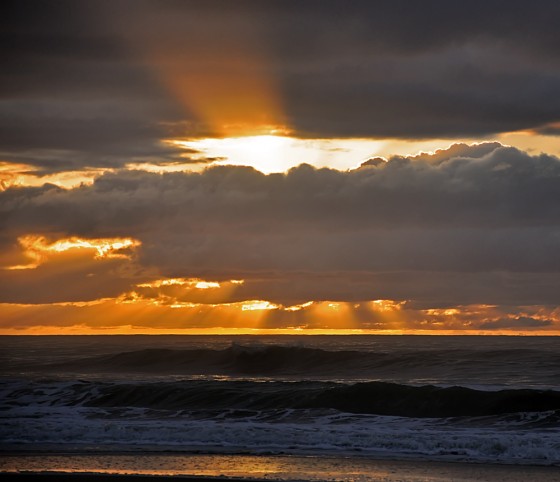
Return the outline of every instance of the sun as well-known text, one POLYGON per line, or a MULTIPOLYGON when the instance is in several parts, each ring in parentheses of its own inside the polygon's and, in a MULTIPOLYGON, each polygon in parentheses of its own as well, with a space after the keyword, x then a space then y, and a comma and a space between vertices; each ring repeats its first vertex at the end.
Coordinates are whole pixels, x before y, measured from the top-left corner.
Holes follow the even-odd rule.
POLYGON ((253 166, 265 173, 280 172, 287 169, 291 163, 290 158, 291 152, 295 146, 293 140, 287 137, 272 135, 260 135, 225 139, 226 143, 225 147, 229 153, 230 163, 234 163, 245 164, 253 166))
POLYGON ((265 173, 282 172, 295 165, 294 160, 294 150, 297 150, 297 140, 286 136, 270 135, 258 135, 254 136, 246 136, 222 138, 207 138, 189 141, 177 141, 181 146, 202 152, 205 156, 223 158, 216 164, 241 165, 251 166, 265 173))

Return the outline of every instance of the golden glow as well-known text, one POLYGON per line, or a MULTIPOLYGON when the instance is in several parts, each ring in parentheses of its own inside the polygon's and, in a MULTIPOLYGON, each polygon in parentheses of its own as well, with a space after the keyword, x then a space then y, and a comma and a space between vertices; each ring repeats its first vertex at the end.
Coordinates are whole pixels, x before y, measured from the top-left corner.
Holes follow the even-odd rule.
MULTIPOLYGON (((106 273, 122 276, 114 291, 100 291, 97 299, 87 299, 89 291, 78 301, 65 301, 56 295, 51 303, 29 304, 0 303, 0 333, 81 333, 283 333, 287 334, 320 333, 388 333, 524 334, 558 334, 560 327, 560 309, 541 306, 502 307, 493 305, 465 305, 416 309, 404 300, 377 299, 350 302, 339 300, 313 300, 282 304, 278 299, 254 297, 257 281, 204 279, 193 277, 164 278, 152 271, 138 271, 132 250, 141 244, 132 238, 97 238, 93 239, 73 237, 53 239, 38 235, 29 235, 19 238, 22 253, 29 260, 28 264, 10 268, 32 268, 47 263, 37 271, 4 274, 7 278, 23 284, 28 278, 35 287, 62 273, 71 272, 72 283, 79 287, 82 282, 94 286, 108 280, 97 275, 106 273), (246 281, 250 286, 242 287, 246 281)), ((17 254, 9 253, 6 259, 19 261, 17 254)))
POLYGON ((217 282, 199 281, 195 283, 195 288, 199 289, 203 289, 220 288, 221 284, 217 282))
POLYGON ((110 169, 90 169, 79 171, 67 171, 43 175, 37 174, 37 168, 26 164, 13 163, 0 161, 0 191, 15 187, 37 187, 46 184, 52 184, 65 189, 71 189, 85 185, 91 185, 97 177, 106 172, 113 171, 110 169))
POLYGON ((301 304, 294 305, 284 308, 285 311, 299 311, 309 307, 313 305, 315 303, 312 301, 311 301, 301 304))
MULTIPOLYGON (((204 289, 202 290, 211 289, 216 289, 222 286, 219 282, 202 280, 198 278, 167 278, 139 284, 136 286, 143 288, 158 288, 166 286, 184 286, 189 288, 204 289)), ((238 284, 242 284, 244 280, 229 280, 225 283, 238 284)))
POLYGON ((560 311, 547 309, 543 307, 527 307, 526 311, 515 316, 541 316, 554 322, 549 328, 524 330, 520 328, 487 330, 476 328, 479 324, 501 318, 505 315, 491 309, 473 319, 468 307, 454 308, 461 313, 451 319, 446 315, 435 316, 430 323, 424 323, 425 311, 398 309, 391 311, 375 311, 375 301, 350 304, 343 302, 323 302, 305 303, 306 307, 295 311, 283 306, 260 300, 210 305, 183 302, 166 304, 155 300, 143 299, 132 293, 117 299, 103 299, 86 302, 71 302, 34 305, 0 303, 0 334, 125 334, 129 333, 162 334, 379 334, 541 334, 554 335, 560 334, 560 311), (364 323, 370 315, 377 323, 364 323), (470 319, 471 325, 462 324, 462 319, 470 319), (360 322, 356 316, 356 310, 360 311, 360 322), (249 305, 257 309, 243 309, 249 305))
MULTIPOLYGON (((496 136, 496 140, 502 144, 511 146, 525 151, 532 155, 539 154, 543 152, 557 156, 560 156, 560 136, 556 135, 544 135, 530 130, 525 131, 519 131, 500 134, 496 136)), ((550 127, 555 128, 554 123, 550 127)))
POLYGON ((429 310, 424 310, 424 311, 427 315, 436 316, 452 316, 460 314, 460 311, 457 309, 427 309, 429 310))
MULTIPOLYGON (((259 131, 259 135, 228 137, 175 139, 163 139, 163 143, 187 150, 181 157, 189 158, 184 162, 180 161, 156 164, 147 162, 127 163, 123 170, 139 170, 156 173, 177 172, 199 172, 211 165, 244 165, 251 166, 264 173, 283 172, 302 163, 342 170, 354 169, 371 157, 414 156, 423 153, 432 153, 447 148, 457 142, 476 144, 476 139, 412 141, 397 139, 303 139, 289 136, 289 131, 268 127, 259 131)), ((39 176, 34 166, 0 161, 0 191, 15 187, 40 186, 49 183, 67 189, 93 184, 96 178, 107 172, 116 172, 116 169, 90 169, 82 171, 68 171, 39 176)), ((559 136, 541 135, 531 131, 519 131, 497 135, 484 141, 489 142, 495 141, 536 154, 545 151, 550 154, 560 156, 559 136)))
POLYGON ((373 309, 377 311, 383 312, 400 311, 405 303, 406 302, 400 301, 402 302, 397 302, 393 300, 372 300, 373 309))
POLYGON ((494 335, 525 336, 560 336, 560 330, 533 330, 529 332, 520 330, 453 330, 443 329, 437 330, 415 329, 396 330, 390 329, 322 329, 293 327, 289 328, 224 328, 220 327, 175 329, 140 327, 132 325, 120 325, 116 327, 97 328, 84 325, 74 325, 62 327, 55 327, 47 325, 39 325, 25 328, 0 328, 0 335, 124 335, 128 334, 147 335, 244 335, 298 335, 303 336, 310 335, 442 335, 485 335, 490 336, 494 335))
MULTIPOLYGON (((221 327, 169 329, 142 327, 131 325, 119 325, 118 327, 104 328, 91 327, 83 324, 61 327, 55 327, 47 325, 39 325, 22 328, 0 328, 0 335, 115 335, 126 334, 159 335, 163 334, 170 335, 288 335, 349 335, 372 334, 398 335, 405 334, 466 334, 462 332, 445 330, 436 332, 425 330, 416 330, 405 332, 398 330, 337 329, 289 328, 225 328, 221 327)), ((530 335, 536 335, 540 334, 531 332, 530 335)), ((551 334, 549 331, 541 334, 551 334)))
POLYGON ((224 160, 215 162, 215 164, 232 164, 252 166, 265 173, 281 172, 291 167, 289 161, 294 142, 292 138, 272 135, 225 138, 209 138, 192 141, 176 141, 176 145, 201 151, 206 157, 224 158, 224 160))
POLYGON ((149 288, 158 288, 162 286, 170 286, 177 285, 182 286, 191 282, 192 281, 184 278, 169 278, 167 279, 163 279, 150 282, 142 283, 137 285, 138 287, 149 288))
POLYGON ((242 304, 242 311, 250 311, 271 310, 275 310, 280 308, 280 305, 277 305, 268 301, 253 300, 255 301, 246 302, 242 304))
POLYGON ((233 294, 237 289, 239 285, 243 284, 243 280, 226 280, 222 281, 204 280, 197 278, 173 278, 169 279, 159 279, 154 281, 141 283, 136 285, 136 290, 122 296, 128 302, 134 302, 139 301, 179 308, 192 307, 194 302, 194 304, 215 306, 229 304, 233 294))
POLYGON ((4 269, 16 270, 23 269, 32 269, 36 268, 46 260, 50 255, 76 249, 81 250, 91 250, 95 252, 94 259, 111 258, 130 258, 127 250, 135 248, 141 244, 138 240, 127 238, 102 238, 88 239, 76 237, 64 238, 50 243, 45 236, 37 235, 27 235, 17 238, 24 254, 31 262, 27 264, 10 266, 4 269))
POLYGON ((119 251, 129 247, 138 246, 140 242, 130 239, 111 238, 101 239, 83 239, 74 237, 63 240, 60 240, 55 242, 50 245, 44 245, 44 238, 39 245, 40 249, 49 250, 60 252, 78 248, 95 249, 97 253, 96 258, 113 257, 123 257, 123 254, 119 253, 119 251))
POLYGON ((250 75, 246 72, 251 70, 256 73, 260 68, 251 64, 254 59, 227 59, 222 57, 216 64, 218 68, 200 72, 189 71, 178 65, 169 65, 164 58, 160 57, 161 61, 152 63, 158 67, 162 82, 183 107, 197 116, 203 130, 209 130, 215 136, 247 135, 286 130, 282 123, 284 117, 276 91, 271 80, 257 74, 250 75))
POLYGON ((252 24, 249 19, 233 15, 222 21, 202 10, 198 12, 195 21, 200 25, 215 25, 212 29, 185 26, 177 27, 177 19, 164 10, 159 11, 152 21, 170 25, 169 29, 157 30, 146 28, 145 19, 131 10, 118 26, 119 31, 126 37, 129 49, 135 52, 179 107, 187 113, 186 117, 197 120, 190 125, 185 126, 185 131, 201 131, 212 136, 252 135, 267 132, 284 126, 284 115, 280 92, 268 61, 270 57, 259 35, 260 25, 252 24), (176 34, 175 28, 189 29, 190 42, 183 42, 176 34))
MULTIPOLYGON (((199 162, 180 162, 160 163, 156 164, 147 162, 135 163, 128 163, 124 166, 126 170, 137 170, 155 173, 191 172, 201 172, 208 165, 202 158, 199 162)), ((164 143, 170 144, 168 141, 164 143)), ((180 156, 186 156, 185 154, 180 156)))
MULTIPOLYGON (((370 157, 413 156, 421 154, 432 154, 446 149, 459 142, 473 145, 479 143, 474 139, 449 140, 437 139, 422 141, 411 141, 399 139, 363 139, 357 138, 335 139, 307 139, 278 135, 261 135, 256 136, 186 139, 169 139, 165 142, 177 147, 201 152, 188 155, 194 159, 215 158, 211 165, 241 165, 250 166, 264 173, 284 172, 303 163, 309 164, 319 168, 326 167, 341 170, 355 169, 370 157)), ((531 134, 512 133, 485 140, 485 142, 497 141, 517 147, 525 147, 538 145, 539 136, 531 134)), ((560 145, 549 136, 548 144, 556 142, 556 148, 546 151, 560 154, 560 145)))
MULTIPOLYGON (((477 144, 481 139, 464 138, 451 141, 447 139, 432 139, 423 141, 386 138, 382 139, 345 138, 339 139, 306 139, 291 137, 288 129, 266 126, 252 132, 260 135, 248 135, 231 137, 181 138, 163 139, 162 143, 187 150, 178 156, 187 160, 165 163, 138 162, 125 164, 124 170, 139 170, 156 173, 177 172, 199 172, 210 165, 244 165, 251 166, 264 173, 283 172, 302 163, 342 170, 354 169, 371 157, 414 156, 423 153, 432 153, 447 148, 456 143, 477 144)), ((32 165, 0 161, 0 191, 15 187, 40 186, 49 183, 69 190, 93 183, 96 178, 108 172, 117 172, 117 169, 91 169, 80 171, 67 171, 42 175, 32 165)), ((483 142, 497 142, 523 150, 533 155, 543 151, 560 157, 560 136, 544 135, 529 130, 499 134, 483 142)))
POLYGON ((236 137, 189 139, 171 139, 167 141, 178 147, 198 151, 202 154, 190 154, 194 158, 215 158, 214 165, 241 165, 250 166, 264 173, 284 172, 291 168, 304 163, 310 164, 316 167, 330 167, 344 170, 357 167, 364 161, 370 157, 378 154, 384 145, 385 141, 366 139, 302 139, 280 135, 268 135, 236 137))

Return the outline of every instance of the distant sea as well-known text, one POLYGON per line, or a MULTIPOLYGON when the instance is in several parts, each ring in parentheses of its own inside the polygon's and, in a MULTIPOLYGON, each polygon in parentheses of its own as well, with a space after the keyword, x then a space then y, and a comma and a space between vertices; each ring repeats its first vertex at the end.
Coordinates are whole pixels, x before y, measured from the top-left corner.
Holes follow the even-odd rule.
POLYGON ((82 453, 167 453, 361 457, 397 459, 555 465, 560 462, 560 337, 472 336, 133 336, 0 336, 0 442, 3 453, 38 451, 82 453))

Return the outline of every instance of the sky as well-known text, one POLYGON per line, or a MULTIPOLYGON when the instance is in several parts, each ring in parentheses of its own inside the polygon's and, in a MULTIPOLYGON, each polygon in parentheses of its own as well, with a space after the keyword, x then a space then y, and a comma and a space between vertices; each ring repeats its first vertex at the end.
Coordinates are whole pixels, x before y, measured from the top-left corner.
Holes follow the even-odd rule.
POLYGON ((351 1, 79 0, 5 1, 0 10, 0 334, 159 333, 410 333, 560 334, 560 1, 351 1))

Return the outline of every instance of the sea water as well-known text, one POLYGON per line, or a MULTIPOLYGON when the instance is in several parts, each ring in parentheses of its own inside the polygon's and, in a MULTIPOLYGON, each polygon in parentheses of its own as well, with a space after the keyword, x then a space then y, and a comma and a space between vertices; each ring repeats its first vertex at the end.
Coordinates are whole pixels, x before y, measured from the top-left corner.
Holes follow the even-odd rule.
POLYGON ((557 337, 466 336, 135 336, 0 336, 2 375, 0 381, 0 442, 3 452, 55 451, 81 453, 173 453, 243 455, 333 456, 398 459, 556 465, 560 463, 560 344, 557 337))

